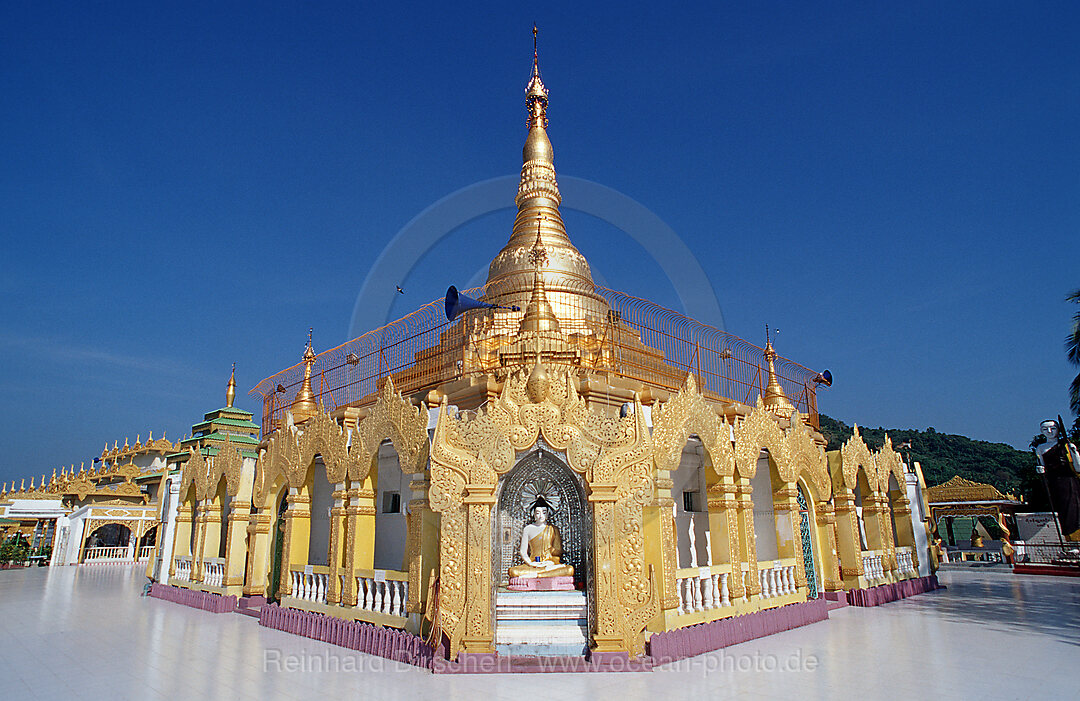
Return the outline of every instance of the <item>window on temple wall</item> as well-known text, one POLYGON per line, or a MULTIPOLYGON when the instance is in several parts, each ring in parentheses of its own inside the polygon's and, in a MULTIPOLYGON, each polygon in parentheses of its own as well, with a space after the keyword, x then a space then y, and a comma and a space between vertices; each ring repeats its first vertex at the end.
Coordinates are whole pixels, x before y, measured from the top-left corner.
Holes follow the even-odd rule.
POLYGON ((763 452, 758 460, 755 476, 751 479, 755 542, 758 563, 771 562, 778 559, 777 530, 773 500, 773 478, 771 472, 772 468, 767 454, 763 452))
POLYGON ((329 565, 330 519, 330 511, 333 501, 333 487, 327 480, 325 466, 320 455, 316 459, 311 471, 310 533, 309 537, 308 564, 325 566, 329 565))
POLYGON ((671 472, 674 518, 674 523, 677 536, 678 564, 679 568, 711 565, 709 525, 706 502, 703 497, 706 493, 705 474, 705 453, 700 441, 696 436, 691 436, 683 451, 678 469, 671 472))
POLYGON ((400 513, 400 493, 396 491, 387 491, 383 493, 382 506, 382 512, 385 514, 395 514, 400 513))
POLYGON ((398 571, 404 570, 405 548, 407 521, 403 506, 401 495, 407 492, 411 475, 403 475, 396 451, 391 442, 387 441, 379 449, 376 478, 378 507, 375 519, 375 535, 374 568, 398 571))

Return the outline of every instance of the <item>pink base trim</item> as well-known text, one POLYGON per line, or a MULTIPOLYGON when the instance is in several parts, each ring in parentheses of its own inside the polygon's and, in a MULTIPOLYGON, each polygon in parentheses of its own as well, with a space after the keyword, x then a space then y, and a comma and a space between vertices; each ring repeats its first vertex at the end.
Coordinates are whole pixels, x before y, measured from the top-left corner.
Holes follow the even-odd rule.
POLYGON ((516 577, 510 578, 508 589, 515 591, 567 591, 575 589, 574 584, 573 577, 567 576, 545 578, 533 577, 532 578, 516 577))
POLYGON ((865 607, 872 607, 906 598, 945 587, 939 585, 936 575, 932 575, 923 577, 868 588, 851 590, 846 594, 849 605, 865 607))
POLYGON ((235 596, 226 596, 154 582, 151 586, 149 596, 163 600, 199 609, 213 613, 229 613, 235 611, 237 607, 237 601, 235 596))
POLYGON ((261 608, 259 620, 260 625, 388 659, 425 668, 432 668, 432 649, 417 636, 402 630, 381 627, 358 621, 351 621, 301 610, 280 607, 276 604, 268 604, 261 608))
POLYGON ((828 616, 828 601, 822 598, 715 621, 651 635, 647 643, 647 651, 657 665, 664 664, 780 632, 826 620, 828 616))

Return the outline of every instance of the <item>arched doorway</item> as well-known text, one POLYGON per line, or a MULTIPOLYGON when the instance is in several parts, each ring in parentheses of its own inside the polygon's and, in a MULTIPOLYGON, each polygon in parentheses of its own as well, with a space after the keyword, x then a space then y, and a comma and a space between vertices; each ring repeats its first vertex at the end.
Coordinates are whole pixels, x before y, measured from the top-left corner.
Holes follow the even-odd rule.
POLYGON ((561 536, 563 549, 562 562, 573 566, 575 588, 584 588, 589 576, 588 565, 591 536, 589 509, 579 477, 561 460, 550 452, 539 449, 525 457, 500 481, 494 532, 493 555, 493 578, 498 586, 508 585, 507 569, 522 562, 518 551, 523 527, 529 519, 528 509, 537 498, 541 495, 552 506, 549 522, 557 528, 561 536))
POLYGON ((817 599, 820 594, 817 577, 817 563, 815 557, 813 530, 815 520, 810 510, 808 501, 803 487, 800 482, 797 486, 797 500, 799 511, 801 539, 801 544, 808 599, 817 599))
POLYGON ((127 526, 116 523, 109 523, 101 526, 93 531, 88 537, 86 543, 86 548, 107 547, 124 547, 128 546, 131 536, 131 531, 127 526))
POLYGON ((148 546, 155 546, 158 526, 154 524, 140 539, 139 546, 140 548, 148 546))
POLYGON ((288 508, 288 487, 282 489, 282 494, 279 500, 272 530, 273 536, 271 548, 271 564, 270 575, 267 590, 267 600, 279 601, 280 597, 278 592, 280 584, 280 577, 283 555, 285 523, 284 515, 288 508))

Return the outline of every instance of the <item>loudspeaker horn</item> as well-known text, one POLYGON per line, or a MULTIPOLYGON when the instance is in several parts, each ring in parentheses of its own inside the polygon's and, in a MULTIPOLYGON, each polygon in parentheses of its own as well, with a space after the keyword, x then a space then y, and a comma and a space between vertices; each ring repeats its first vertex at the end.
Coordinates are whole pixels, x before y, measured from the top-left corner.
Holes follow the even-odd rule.
POLYGON ((816 383, 823 384, 826 386, 831 386, 833 379, 830 371, 826 369, 814 377, 813 380, 816 383))
POLYGON ((451 285, 447 291, 445 299, 445 312, 447 320, 453 322, 457 316, 466 311, 474 309, 502 309, 514 311, 520 311, 520 307, 516 305, 510 306, 503 306, 477 300, 460 293, 455 286, 451 285))

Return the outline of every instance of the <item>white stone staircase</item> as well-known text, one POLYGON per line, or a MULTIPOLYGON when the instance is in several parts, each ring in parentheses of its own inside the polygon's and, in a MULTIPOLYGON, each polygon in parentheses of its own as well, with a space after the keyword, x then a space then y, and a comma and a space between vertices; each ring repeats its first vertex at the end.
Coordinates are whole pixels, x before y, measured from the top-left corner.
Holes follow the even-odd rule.
POLYGON ((527 592, 497 591, 496 596, 496 624, 495 639, 497 652, 501 655, 514 656, 581 656, 585 654, 588 642, 587 602, 583 591, 533 591, 527 592))

